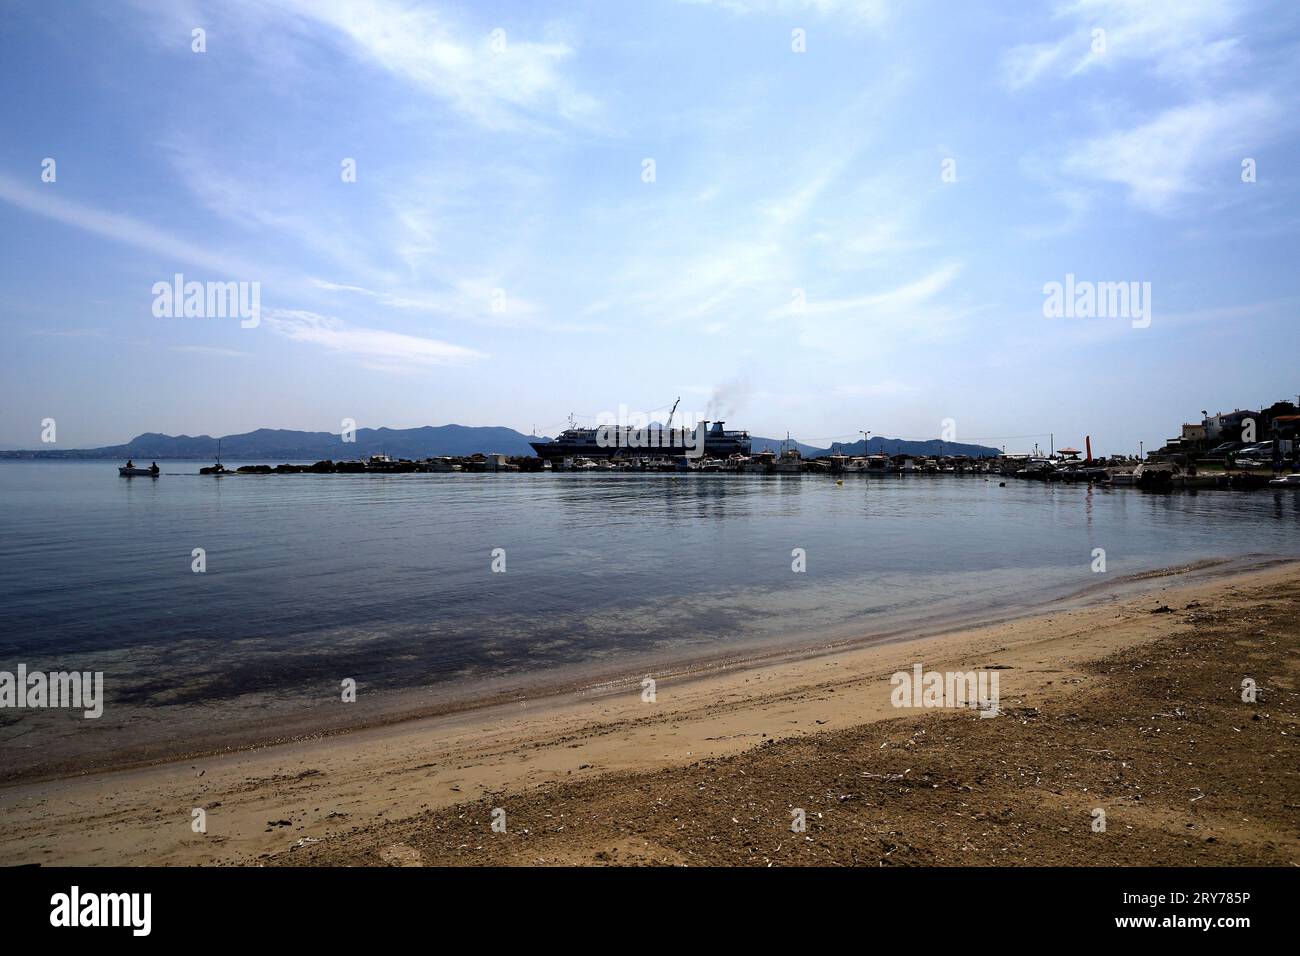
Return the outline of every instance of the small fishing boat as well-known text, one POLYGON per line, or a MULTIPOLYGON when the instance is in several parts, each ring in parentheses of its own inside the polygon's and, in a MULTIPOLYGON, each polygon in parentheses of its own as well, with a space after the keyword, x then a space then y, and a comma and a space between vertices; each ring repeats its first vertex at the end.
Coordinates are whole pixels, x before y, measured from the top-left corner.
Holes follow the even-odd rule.
POLYGON ((157 478, 161 471, 155 463, 148 468, 142 468, 134 466, 133 462, 128 461, 127 465, 119 467, 119 475, 123 477, 150 477, 157 478))
POLYGON ((1268 484, 1275 487, 1293 487, 1300 488, 1300 473, 1294 473, 1277 477, 1269 481, 1268 484))

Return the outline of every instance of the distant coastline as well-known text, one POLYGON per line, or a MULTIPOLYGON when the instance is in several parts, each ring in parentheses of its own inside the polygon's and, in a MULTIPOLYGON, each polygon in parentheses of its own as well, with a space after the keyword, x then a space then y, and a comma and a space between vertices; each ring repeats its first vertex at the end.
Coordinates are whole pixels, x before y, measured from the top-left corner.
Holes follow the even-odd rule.
MULTIPOLYGON (((548 436, 526 435, 508 427, 447 425, 404 429, 364 428, 355 430, 352 441, 344 441, 340 434, 265 428, 246 433, 216 437, 144 433, 123 444, 92 448, 63 449, 58 447, 0 450, 0 460, 85 460, 214 461, 220 447, 222 458, 248 462, 307 462, 367 458, 374 454, 415 460, 441 456, 466 456, 478 453, 525 457, 536 456, 531 442, 551 440, 548 436)), ((987 446, 935 440, 923 441, 875 437, 825 448, 793 442, 805 458, 828 456, 837 449, 844 455, 893 454, 996 456, 1001 450, 987 446)), ((782 439, 753 437, 753 450, 781 449, 782 439)))

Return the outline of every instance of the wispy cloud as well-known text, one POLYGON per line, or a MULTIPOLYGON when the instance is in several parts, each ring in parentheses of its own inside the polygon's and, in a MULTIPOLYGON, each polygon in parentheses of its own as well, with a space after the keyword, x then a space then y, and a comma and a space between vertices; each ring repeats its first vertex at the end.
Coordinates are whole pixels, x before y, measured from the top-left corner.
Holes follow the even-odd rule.
POLYGON ((1131 129, 1103 135, 1088 141, 1064 160, 1064 171, 1089 179, 1121 184, 1128 188, 1130 199, 1141 208, 1157 212, 1168 212, 1189 196, 1206 191, 1212 179, 1237 175, 1241 158, 1250 155, 1267 138, 1280 109, 1268 94, 1255 94, 1203 101, 1165 111, 1151 121, 1131 129), (1217 166, 1220 173, 1210 172, 1217 166))
POLYGON ((579 121, 592 117, 599 107, 596 98, 579 90, 562 68, 576 50, 570 41, 558 38, 539 40, 491 29, 479 32, 454 22, 452 14, 444 8, 395 0, 275 0, 278 7, 299 20, 324 26, 343 40, 343 50, 406 81, 488 127, 501 128, 529 125, 532 119, 579 121))
POLYGON ((167 145, 166 151, 181 182, 206 210, 252 235, 276 234, 291 239, 294 244, 353 270, 367 269, 363 250, 319 195, 304 193, 300 182, 289 172, 268 161, 257 164, 244 159, 215 161, 208 149, 189 139, 176 138, 167 145))
POLYGON ((358 357, 373 363, 405 367, 420 366, 465 365, 487 357, 485 353, 438 340, 382 330, 353 326, 334 318, 308 311, 275 309, 264 314, 263 320, 274 332, 294 341, 314 344, 333 351, 358 357))
POLYGON ((788 304, 770 313, 766 319, 788 336, 793 332, 799 345, 821 352, 841 355, 868 352, 879 354, 907 345, 926 344, 941 341, 952 343, 970 310, 952 302, 948 294, 964 268, 960 262, 950 262, 935 267, 918 278, 887 288, 855 296, 826 298, 809 295, 805 302, 788 304))
POLYGON ((744 15, 765 14, 784 16, 803 13, 844 18, 871 24, 880 24, 889 16, 891 5, 890 0, 681 0, 685 3, 695 5, 713 5, 731 12, 744 15))
POLYGON ((929 301, 952 284, 963 268, 959 263, 948 263, 911 282, 883 291, 855 297, 824 300, 811 300, 800 306, 788 305, 772 313, 772 317, 790 317, 804 316, 812 318, 850 312, 892 316, 905 314, 909 310, 929 301))
POLYGON ((1123 63, 1138 63, 1171 80, 1200 82, 1236 64, 1241 53, 1239 37, 1229 34, 1243 13, 1244 5, 1233 0, 1076 0, 1058 7, 1056 17, 1065 24, 1065 33, 1052 40, 1018 45, 1005 53, 1002 65, 1004 82, 1014 90, 1028 86, 1048 75, 1075 76, 1097 68, 1112 68, 1123 63))
POLYGON ((1074 38, 1054 42, 1023 44, 1015 47, 1005 53, 1001 67, 1004 84, 1015 90, 1029 86, 1062 61, 1070 47, 1075 43, 1074 38))
MULTIPOLYGON (((51 187, 27 187, 0 173, 0 199, 25 210, 158 255, 170 264, 181 262, 209 269, 222 278, 258 277, 263 272, 250 263, 212 251, 135 218, 103 210, 60 197, 51 187)), ((264 313, 268 326, 291 340, 320 345, 337 351, 406 364, 462 364, 487 357, 481 352, 441 341, 382 330, 353 327, 308 311, 274 310, 264 313)), ((360 289, 316 281, 311 283, 326 290, 352 288, 395 307, 415 308, 422 304, 360 289)), ((235 351, 190 345, 179 350, 216 355, 243 355, 235 351)), ((482 291, 485 310, 489 292, 482 291)), ((445 304, 448 311, 455 307, 450 301, 445 304)))
POLYGON ((403 294, 332 282, 318 278, 311 281, 317 288, 331 292, 340 292, 363 296, 386 308, 402 311, 421 312, 496 328, 533 328, 553 332, 587 333, 603 330, 600 324, 553 321, 543 316, 541 307, 525 298, 513 295, 492 280, 474 279, 457 279, 451 287, 438 292, 419 291, 411 294, 403 294))
POLYGON ((184 239, 168 230, 129 216, 104 210, 62 197, 54 185, 26 185, 0 172, 0 200, 24 210, 157 255, 166 263, 182 262, 209 269, 223 277, 256 279, 263 271, 245 260, 214 251, 184 239))

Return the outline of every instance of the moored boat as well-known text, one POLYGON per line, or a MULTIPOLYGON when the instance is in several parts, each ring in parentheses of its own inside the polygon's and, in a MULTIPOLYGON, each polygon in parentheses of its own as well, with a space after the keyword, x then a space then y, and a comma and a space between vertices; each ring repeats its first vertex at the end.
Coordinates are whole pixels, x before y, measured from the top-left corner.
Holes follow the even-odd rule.
POLYGON ((199 475, 211 475, 218 476, 230 473, 224 466, 221 461, 221 442, 219 439, 215 465, 200 468, 199 475))
POLYGON ((753 454, 744 466, 744 471, 748 473, 769 474, 774 470, 776 461, 776 452, 766 449, 753 454))
POLYGON ((804 464, 802 456, 797 447, 789 444, 782 452, 774 467, 774 471, 779 474, 798 474, 804 472, 804 464))

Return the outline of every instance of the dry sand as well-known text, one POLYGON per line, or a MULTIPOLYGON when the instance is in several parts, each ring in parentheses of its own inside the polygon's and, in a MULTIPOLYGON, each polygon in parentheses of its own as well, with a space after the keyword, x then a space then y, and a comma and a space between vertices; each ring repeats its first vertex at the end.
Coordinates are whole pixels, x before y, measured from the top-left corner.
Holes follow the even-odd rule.
POLYGON ((637 678, 578 693, 420 719, 344 734, 143 767, 0 787, 0 863, 121 865, 830 864, 886 865, 925 864, 1300 864, 1300 699, 1296 691, 1300 562, 1273 562, 1263 569, 1205 580, 1174 572, 1149 583, 1149 594, 1121 597, 1112 591, 1029 618, 901 642, 850 648, 659 680, 655 703, 644 703, 637 678), (890 705, 890 674, 918 663, 939 671, 999 668, 1002 715, 988 720, 964 710, 899 710, 890 705), (1259 686, 1258 703, 1241 702, 1241 681, 1250 676, 1259 686), (492 832, 489 815, 496 806, 506 810, 506 833, 492 832), (789 828, 794 808, 807 814, 806 833, 789 828), (206 811, 206 834, 192 831, 193 810, 206 811), (1096 808, 1106 811, 1106 832, 1092 830, 1096 808))

